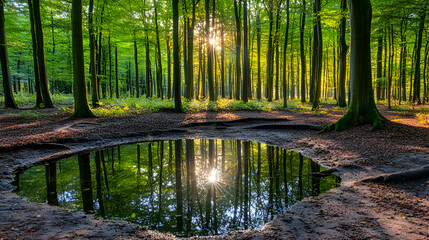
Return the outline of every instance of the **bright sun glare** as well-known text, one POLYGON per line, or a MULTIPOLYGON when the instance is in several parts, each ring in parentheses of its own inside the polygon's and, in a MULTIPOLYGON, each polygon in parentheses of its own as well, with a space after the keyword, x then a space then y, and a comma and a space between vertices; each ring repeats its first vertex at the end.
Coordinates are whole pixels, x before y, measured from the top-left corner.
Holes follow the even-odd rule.
POLYGON ((208 181, 211 183, 212 183, 216 182, 217 174, 217 172, 214 168, 210 173, 208 177, 208 181))

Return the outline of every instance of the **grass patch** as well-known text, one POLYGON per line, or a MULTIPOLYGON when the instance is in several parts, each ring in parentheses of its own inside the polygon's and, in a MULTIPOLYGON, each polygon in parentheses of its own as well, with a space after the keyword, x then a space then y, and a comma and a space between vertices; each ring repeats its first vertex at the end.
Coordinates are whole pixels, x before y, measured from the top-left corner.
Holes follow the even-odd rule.
POLYGON ((23 117, 27 122, 39 120, 38 119, 44 115, 37 111, 32 111, 26 110, 17 114, 11 113, 6 113, 3 115, 10 117, 23 117))

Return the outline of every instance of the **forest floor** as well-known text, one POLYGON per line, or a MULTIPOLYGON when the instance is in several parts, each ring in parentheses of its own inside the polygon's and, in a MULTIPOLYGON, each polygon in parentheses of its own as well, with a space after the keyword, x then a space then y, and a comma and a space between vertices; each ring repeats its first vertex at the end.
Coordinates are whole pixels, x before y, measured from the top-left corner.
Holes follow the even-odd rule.
POLYGON ((327 105, 328 110, 326 114, 305 113, 284 111, 261 112, 249 111, 176 113, 168 112, 136 114, 128 117, 73 120, 57 109, 37 109, 42 114, 38 119, 29 121, 23 116, 11 116, 23 110, 2 110, 0 117, 0 239, 175 239, 171 235, 148 230, 143 227, 121 221, 104 220, 78 212, 43 204, 26 202, 13 192, 12 182, 16 173, 36 164, 84 151, 90 151, 120 144, 149 140, 183 138, 233 138, 255 140, 300 152, 325 166, 337 169, 336 174, 342 178, 342 186, 317 197, 308 198, 294 205, 286 212, 267 224, 262 229, 232 232, 214 238, 235 239, 429 239, 429 176, 418 180, 395 183, 361 183, 362 179, 383 174, 388 174, 429 165, 429 125, 419 124, 415 116, 387 110, 385 106, 379 105, 380 111, 390 120, 383 130, 369 132, 370 126, 359 126, 346 131, 326 133, 300 127, 289 129, 284 125, 323 125, 335 122, 344 112, 327 105), (227 125, 222 127, 209 125, 183 127, 184 124, 209 121, 225 121, 243 118, 284 118, 285 121, 268 123, 279 125, 278 129, 250 129, 255 126, 266 125, 266 121, 260 119, 227 125))

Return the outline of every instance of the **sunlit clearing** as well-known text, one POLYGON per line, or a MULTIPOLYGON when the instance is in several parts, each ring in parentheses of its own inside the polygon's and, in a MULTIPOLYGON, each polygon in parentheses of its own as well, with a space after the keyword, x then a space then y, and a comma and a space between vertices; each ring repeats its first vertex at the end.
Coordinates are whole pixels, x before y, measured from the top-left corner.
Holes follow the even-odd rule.
POLYGON ((208 181, 211 183, 215 183, 217 179, 217 172, 214 168, 209 175, 208 177, 208 181))

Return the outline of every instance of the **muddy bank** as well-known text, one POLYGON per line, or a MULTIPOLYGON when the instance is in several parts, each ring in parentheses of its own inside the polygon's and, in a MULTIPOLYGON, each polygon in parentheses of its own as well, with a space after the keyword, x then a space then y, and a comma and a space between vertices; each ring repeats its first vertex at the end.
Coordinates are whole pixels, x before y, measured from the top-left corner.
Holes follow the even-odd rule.
POLYGON ((9 239, 168 239, 172 236, 148 230, 136 225, 120 221, 107 221, 88 215, 42 204, 26 202, 11 192, 14 174, 35 164, 79 152, 91 151, 107 147, 134 142, 178 138, 214 138, 254 140, 300 152, 325 166, 337 168, 337 173, 343 180, 342 186, 316 198, 310 198, 296 204, 287 212, 265 225, 262 229, 233 232, 216 238, 239 239, 253 238, 258 239, 369 239, 429 239, 429 198, 428 179, 389 184, 359 183, 359 180, 372 176, 420 167, 429 164, 429 128, 418 124, 415 119, 403 117, 383 109, 384 114, 393 121, 383 130, 369 133, 369 126, 362 126, 340 133, 321 133, 311 129, 259 129, 254 126, 268 125, 262 120, 226 124, 181 126, 191 123, 213 121, 223 122, 246 118, 276 118, 282 121, 269 122, 269 125, 323 125, 335 121, 343 113, 333 111, 325 115, 310 115, 287 112, 203 112, 188 114, 164 113, 153 113, 115 119, 70 120, 67 116, 58 116, 51 112, 37 121, 32 122, 0 116, 0 176, 0 234, 0 238, 9 239))

